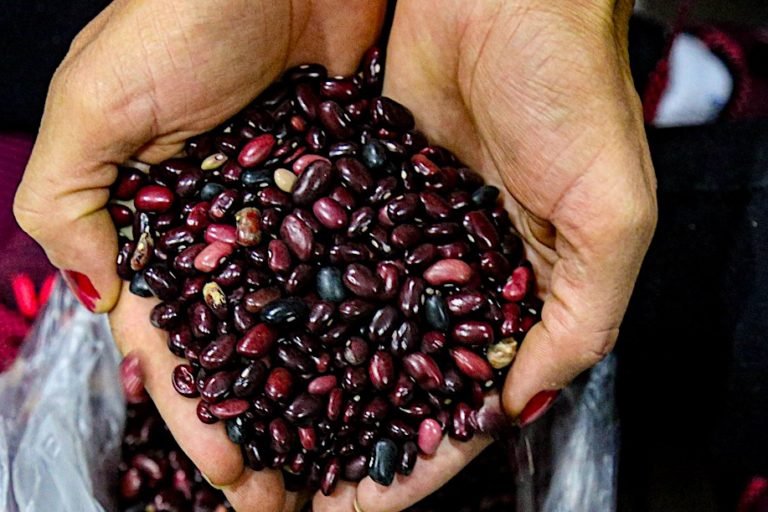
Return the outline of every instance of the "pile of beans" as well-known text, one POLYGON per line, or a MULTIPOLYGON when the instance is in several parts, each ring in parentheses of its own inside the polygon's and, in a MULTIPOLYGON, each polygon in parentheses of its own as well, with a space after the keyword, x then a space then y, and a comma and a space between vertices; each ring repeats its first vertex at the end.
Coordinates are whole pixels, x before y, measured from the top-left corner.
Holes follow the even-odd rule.
POLYGON ((368 50, 356 75, 330 78, 323 66, 312 64, 291 68, 242 112, 212 132, 188 140, 184 156, 150 166, 148 173, 122 166, 111 192, 109 209, 120 234, 117 270, 136 295, 161 299, 149 318, 155 327, 168 331, 168 349, 188 362, 176 367, 171 378, 181 396, 199 400, 196 414, 204 423, 224 422, 231 441, 240 444, 246 464, 257 470, 267 467, 281 469, 288 489, 311 488, 330 495, 339 479, 358 481, 366 476, 388 486, 396 473, 411 474, 419 454, 432 456, 445 433, 463 441, 498 424, 498 412, 482 408, 487 392, 499 386, 525 332, 537 321, 540 304, 533 295, 533 275, 506 211, 498 203, 499 192, 444 148, 433 145, 415 127, 411 111, 391 99, 379 96, 383 70, 378 49, 368 50))
POLYGON ((117 491, 119 511, 124 512, 233 512, 222 492, 213 488, 203 479, 202 475, 176 444, 151 401, 147 400, 128 405, 126 426, 122 447, 122 459, 119 469, 119 478, 117 491))
MULTIPOLYGON (((147 399, 134 403, 129 403, 118 487, 116 494, 119 498, 118 511, 124 512, 233 512, 223 493, 210 486, 177 445, 156 409, 147 399)), ((505 450, 487 450, 442 488, 408 509, 407 512, 436 512, 449 510, 457 512, 508 512, 515 508, 514 477, 505 450)), ((301 510, 308 512, 312 509, 309 503, 301 510)))

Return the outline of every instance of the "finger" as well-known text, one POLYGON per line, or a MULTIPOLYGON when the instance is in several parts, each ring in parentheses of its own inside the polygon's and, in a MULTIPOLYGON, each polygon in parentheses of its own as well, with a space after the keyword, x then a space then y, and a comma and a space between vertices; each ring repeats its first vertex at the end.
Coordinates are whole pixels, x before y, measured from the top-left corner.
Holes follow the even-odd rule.
POLYGON ((197 420, 196 413, 197 400, 180 397, 172 386, 171 377, 174 367, 184 361, 167 351, 166 334, 151 326, 147 319, 155 302, 131 295, 126 288, 126 293, 110 315, 112 330, 119 349, 138 358, 144 378, 144 385, 180 446, 212 484, 220 487, 236 483, 244 484, 240 477, 245 467, 238 447, 228 439, 222 423, 207 425, 197 420))
POLYGON ((562 388, 581 372, 597 363, 611 351, 618 335, 618 331, 645 253, 655 227, 656 212, 655 197, 647 189, 644 172, 622 174, 613 172, 618 168, 640 167, 635 154, 610 154, 597 161, 595 167, 570 190, 552 216, 552 221, 557 230, 555 247, 558 258, 553 267, 539 323, 526 335, 505 383, 504 404, 506 411, 516 418, 525 410, 523 423, 551 402, 552 393, 537 394, 562 388))
POLYGON ((434 456, 429 457, 419 456, 413 473, 408 476, 398 474, 390 486, 383 486, 366 477, 359 483, 356 496, 358 509, 364 512, 393 512, 402 510, 424 498, 445 484, 465 466, 491 444, 492 438, 485 436, 476 436, 467 442, 460 442, 445 436, 434 456))
POLYGON ((312 512, 355 512, 354 506, 357 484, 344 481, 339 481, 333 493, 329 496, 325 496, 321 492, 317 492, 313 498, 312 507, 312 512))
POLYGON ((288 498, 284 492, 282 476, 279 471, 265 469, 260 471, 256 471, 246 468, 237 480, 222 488, 221 489, 235 510, 239 512, 267 512, 296 511, 296 494, 292 493, 289 507, 288 498))

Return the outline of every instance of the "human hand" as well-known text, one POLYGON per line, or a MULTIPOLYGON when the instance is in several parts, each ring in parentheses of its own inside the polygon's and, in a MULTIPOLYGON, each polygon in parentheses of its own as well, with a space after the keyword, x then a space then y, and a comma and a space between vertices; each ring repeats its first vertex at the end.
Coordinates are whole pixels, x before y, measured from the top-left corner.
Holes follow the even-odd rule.
MULTIPOLYGON (((627 57, 627 30, 632 2, 607 0, 556 3, 536 0, 482 0, 478 2, 401 0, 398 5, 388 50, 384 94, 410 106, 422 130, 507 193, 503 199, 524 241, 538 281, 538 292, 544 301, 541 321, 527 334, 505 384, 504 402, 507 412, 524 424, 538 417, 554 396, 554 392, 609 353, 612 348, 636 278, 656 223, 655 179, 644 133, 640 104, 632 84, 627 57)), ((361 503, 366 512, 380 511, 373 501, 361 503)), ((386 494, 403 492, 397 485, 386 489, 386 494)))
POLYGON ((221 486, 238 511, 294 510, 302 497, 284 491, 279 472, 246 470, 237 446, 228 440, 222 425, 205 425, 196 420, 193 401, 175 395, 169 375, 179 360, 168 352, 163 336, 148 323, 149 312, 155 303, 124 292, 115 271, 117 236, 106 207, 117 164, 133 157, 152 164, 175 155, 188 137, 213 128, 243 108, 287 67, 304 62, 324 62, 333 73, 351 73, 365 49, 373 44, 380 28, 385 6, 384 1, 326 0, 315 2, 283 2, 232 0, 193 2, 186 0, 116 0, 85 28, 74 42, 52 81, 40 131, 14 206, 18 223, 42 245, 50 259, 65 275, 85 305, 98 312, 110 311, 118 303, 110 317, 118 347, 124 352, 138 355, 148 391, 183 449, 215 485, 221 486))

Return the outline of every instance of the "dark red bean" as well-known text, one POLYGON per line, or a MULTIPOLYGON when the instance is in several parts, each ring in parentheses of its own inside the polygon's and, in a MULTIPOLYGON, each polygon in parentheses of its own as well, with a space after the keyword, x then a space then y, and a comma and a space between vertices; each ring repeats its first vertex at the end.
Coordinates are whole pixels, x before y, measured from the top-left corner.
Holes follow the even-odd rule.
POLYGON ((398 188, 399 184, 397 179, 393 175, 379 179, 375 184, 374 189, 367 201, 371 204, 376 205, 389 200, 394 194, 398 188))
POLYGON ((280 298, 281 294, 277 288, 269 287, 267 288, 263 288, 251 293, 247 294, 243 297, 243 303, 246 309, 249 313, 256 314, 260 313, 263 308, 268 304, 280 298))
POLYGON ((317 395, 326 395, 337 386, 337 378, 333 375, 325 375, 314 378, 308 385, 307 390, 310 394, 317 395))
POLYGON ((202 423, 207 424, 212 424, 218 422, 218 417, 212 413, 208 404, 203 401, 199 401, 197 405, 196 412, 198 418, 202 423))
POLYGON ((228 261, 225 265, 219 267, 213 278, 215 282, 224 288, 230 289, 236 287, 241 284, 244 276, 245 269, 244 262, 241 260, 228 261))
POLYGON ((313 426, 303 426, 297 428, 299 442, 303 449, 310 451, 314 451, 317 447, 317 436, 316 431, 313 426))
POLYGON ((533 276, 531 269, 526 266, 519 266, 514 270, 502 289, 502 294, 505 300, 512 302, 517 302, 523 299, 528 294, 533 276))
POLYGON ((146 181, 146 175, 142 172, 136 169, 128 167, 118 167, 118 172, 116 180, 110 188, 110 197, 119 200, 128 200, 133 199, 137 192, 146 181))
POLYGON ((326 408, 326 415, 328 419, 332 421, 336 421, 340 416, 343 405, 343 392, 340 388, 336 388, 329 393, 326 408))
POLYGON ((333 168, 327 160, 314 160, 300 175, 294 186, 292 194, 293 201, 297 204, 306 206, 310 205, 330 190, 334 177, 333 168))
POLYGON ((398 325, 399 315, 398 311, 393 306, 387 305, 377 311, 374 315, 369 325, 368 334, 372 343, 379 343, 388 339, 398 325))
POLYGON ((478 248, 482 250, 494 249, 499 246, 499 235, 494 225, 485 213, 481 211, 474 211, 465 214, 463 221, 464 227, 478 248))
POLYGON ((394 385, 395 376, 394 371, 394 363, 391 355, 387 352, 381 351, 376 351, 373 355, 369 364, 369 374, 372 385, 378 390, 385 390, 394 385))
POLYGON ((359 366, 365 363, 368 359, 370 349, 367 342, 363 339, 359 337, 352 337, 347 343, 344 350, 344 360, 349 364, 353 366, 359 366))
POLYGON ((348 221, 348 217, 346 212, 340 204, 334 200, 328 197, 317 199, 313 205, 312 211, 319 222, 326 228, 332 230, 336 230, 346 228, 348 221))
POLYGON ((320 399, 313 395, 308 393, 302 393, 295 397, 291 403, 286 409, 284 413, 286 419, 293 424, 301 426, 309 426, 314 419, 322 412, 323 404, 320 399))
POLYGON ((250 404, 245 400, 235 398, 231 398, 217 403, 209 404, 208 407, 212 415, 219 419, 227 419, 234 418, 248 410, 250 404))
POLYGON ((354 400, 350 400, 345 402, 342 410, 341 420, 343 425, 351 425, 356 424, 358 420, 362 409, 361 403, 354 400))
POLYGON ((158 303, 152 310, 150 316, 150 321, 153 326, 160 329, 168 330, 178 325, 181 320, 181 304, 176 301, 158 303))
POLYGON ((354 158, 341 158, 334 163, 339 177, 345 185, 347 187, 357 194, 366 194, 374 185, 374 180, 364 165, 358 160, 354 158))
POLYGON ((417 269, 423 269, 437 258, 438 252, 436 246, 430 243, 426 243, 418 246, 408 253, 405 259, 406 265, 417 269))
POLYGON ((341 474, 341 464, 338 457, 332 457, 326 464, 325 466, 320 488, 321 492, 326 496, 330 496, 335 490, 341 474))
POLYGON ((482 383, 492 380, 493 376, 493 370, 487 360, 469 349, 461 347, 452 348, 450 353, 457 368, 465 375, 482 383))
POLYGON ((293 431, 285 420, 281 418, 274 418, 269 424, 268 428, 270 440, 270 446, 275 453, 280 454, 286 454, 290 452, 294 439, 293 431))
POLYGON ((398 408, 408 404, 413 399, 414 393, 414 382, 406 373, 401 373, 398 378, 394 388, 389 394, 390 403, 398 408))
POLYGON ((431 331, 424 333, 422 338, 420 350, 427 354, 434 354, 442 351, 446 344, 446 338, 444 334, 438 331, 431 331))
POLYGON ((195 259, 206 246, 206 244, 200 243, 198 244, 194 244, 181 251, 174 259, 173 264, 173 268, 181 274, 186 275, 191 275, 197 272, 196 271, 194 264, 195 259))
POLYGON ((403 420, 398 418, 393 418, 384 426, 384 432, 386 436, 400 442, 407 441, 416 438, 416 430, 403 420))
POLYGON ((352 394, 358 393, 366 388, 369 382, 368 373, 365 367, 348 367, 344 369, 342 381, 342 388, 352 394))
POLYGON ((464 316, 481 310, 487 303, 486 298, 482 293, 475 291, 459 291, 447 297, 446 303, 449 310, 453 315, 464 316))
POLYGON ((416 322, 411 320, 405 320, 392 334, 390 344, 390 352, 396 356, 400 356, 418 349, 420 333, 416 322))
POLYGON ((143 275, 147 285, 154 295, 163 300, 173 300, 179 293, 179 284, 177 278, 168 268, 161 264, 153 264, 146 268, 143 275))
POLYGON ((360 419, 363 424, 372 425, 376 425, 387 418, 390 408, 389 404, 385 398, 380 396, 376 396, 365 405, 362 409, 360 419))
POLYGON ((491 343, 495 340, 493 328, 490 323, 476 320, 466 320, 455 325, 451 332, 452 339, 460 343, 471 345, 486 345, 491 343))
POLYGON ((400 293, 398 301, 398 306, 405 316, 409 318, 415 318, 420 314, 424 301, 424 297, 425 285, 424 280, 418 277, 408 277, 403 284, 400 293))
POLYGON ((320 82, 320 86, 319 90, 321 95, 325 98, 341 102, 349 102, 355 100, 359 94, 359 89, 352 79, 341 77, 333 77, 320 82))
POLYGON ((227 189, 215 196, 211 201, 211 206, 209 211, 209 215, 212 219, 220 221, 224 219, 235 212, 236 208, 240 201, 240 194, 237 190, 231 189, 227 189))
POLYGON ((127 206, 112 203, 107 206, 109 214, 117 228, 121 228, 131 226, 133 223, 133 213, 127 206))
POLYGON ((203 201, 194 205, 190 210, 190 211, 187 215, 185 222, 186 226, 194 233, 198 233, 204 230, 210 222, 208 215, 208 212, 210 208, 210 202, 203 201))
POLYGON ((471 439, 474 433, 474 429, 470 422, 470 416, 472 412, 472 408, 467 404, 463 402, 456 403, 453 413, 451 423, 451 428, 449 433, 452 437, 461 441, 467 441, 471 439))
POLYGON ((296 257, 301 261, 308 261, 312 255, 312 248, 314 241, 313 233, 304 222, 298 219, 295 214, 290 214, 284 219, 280 229, 280 235, 285 244, 296 257))
POLYGON ((457 223, 451 222, 442 222, 429 225, 425 229, 425 236, 436 243, 447 243, 451 242, 460 235, 461 228, 457 223))
POLYGON ((257 359, 267 355, 277 339, 277 332, 271 327, 264 323, 260 323, 248 331, 238 343, 236 348, 238 353, 248 358, 257 359))
POLYGON ((266 395, 272 400, 279 403, 287 400, 290 396, 293 390, 294 380, 292 374, 284 368, 276 367, 270 373, 265 384, 264 390, 266 395))
POLYGON ((200 356, 200 363, 203 368, 208 369, 218 369, 230 362, 235 351, 236 338, 232 335, 222 335, 217 338, 206 346, 200 356))
POLYGON ((403 367, 408 374, 415 379, 419 386, 428 391, 438 389, 443 386, 444 382, 443 375, 438 365, 430 356, 420 352, 416 352, 406 356, 403 360, 403 367))
POLYGON ((238 156, 238 163, 244 167, 253 167, 258 165, 262 162, 267 159, 276 142, 275 137, 270 134, 264 134, 256 137, 251 140, 243 147, 238 156))
POLYGON ((401 224, 393 229, 390 235, 390 241, 394 246, 404 250, 414 247, 421 241, 422 235, 421 229, 415 225, 411 224, 401 224))
POLYGON ((345 268, 342 279, 345 286, 353 293, 363 298, 374 299, 381 292, 383 284, 377 275, 367 267, 359 263, 352 263, 345 268))
POLYGON ((431 178, 439 174, 441 171, 438 165, 425 155, 421 154, 415 154, 411 159, 412 168, 414 172, 426 178, 431 178))
POLYGON ((134 204, 137 210, 145 212, 156 213, 163 213, 169 210, 173 204, 174 200, 174 193, 166 187, 158 185, 147 185, 138 190, 134 200, 134 204))
POLYGON ((372 100, 370 105, 372 121, 376 124, 381 125, 403 131, 410 130, 414 125, 414 120, 413 116, 409 110, 398 102, 386 97, 377 97, 372 100))
POLYGON ((470 248, 467 243, 459 241, 438 246, 437 249, 440 256, 446 259, 463 259, 469 254, 470 248))
POLYGON ((418 195, 412 193, 408 193, 393 199, 388 202, 386 206, 386 211, 389 218, 395 223, 407 222, 413 219, 419 210, 420 203, 418 195))
POLYGON ((203 338, 211 336, 215 330, 216 326, 216 321, 213 314, 207 306, 202 302, 195 302, 188 310, 188 316, 192 330, 193 335, 197 338, 203 338))
POLYGON ((349 114, 334 101, 324 101, 319 106, 318 113, 318 117, 321 123, 328 133, 337 139, 348 139, 354 134, 354 127, 349 114))
POLYGON ((288 246, 284 241, 275 239, 270 241, 268 247, 268 266, 273 272, 280 273, 284 273, 290 270, 292 265, 292 260, 288 246))
POLYGON ((295 371, 300 374, 306 374, 313 370, 314 366, 310 357, 297 348, 292 346, 279 345, 276 354, 277 360, 287 369, 295 371))
POLYGON ((206 378, 200 391, 201 398, 210 403, 216 403, 221 401, 227 397, 232 390, 233 385, 237 377, 237 373, 230 371, 220 371, 211 375, 206 378))
POLYGON ((366 51, 360 63, 360 67, 365 85, 370 88, 372 93, 377 94, 382 85, 384 68, 382 51, 377 47, 372 47, 366 51))
POLYGON ((296 103, 300 110, 309 120, 313 120, 316 118, 319 104, 321 100, 312 85, 308 83, 300 83, 295 86, 294 92, 296 103))
POLYGON ((357 298, 352 298, 346 300, 339 304, 338 311, 340 318, 347 322, 356 323, 363 321, 370 317, 376 310, 376 306, 372 302, 357 298))
POLYGON ((241 398, 246 398, 252 396, 258 390, 259 390, 266 380, 267 374, 267 367, 262 361, 255 361, 243 368, 237 376, 232 386, 232 390, 235 396, 241 398))

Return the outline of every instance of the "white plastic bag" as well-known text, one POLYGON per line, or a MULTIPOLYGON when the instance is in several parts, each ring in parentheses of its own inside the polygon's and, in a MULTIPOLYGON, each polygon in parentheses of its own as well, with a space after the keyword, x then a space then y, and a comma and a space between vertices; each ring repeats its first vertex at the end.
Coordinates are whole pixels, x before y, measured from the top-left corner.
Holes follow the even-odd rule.
POLYGON ((44 511, 81 512, 116 510, 112 496, 125 416, 125 406, 117 374, 119 356, 113 343, 106 317, 93 315, 81 307, 60 281, 51 295, 45 311, 25 343, 19 358, 0 379, 0 510, 10 512, 44 511))

